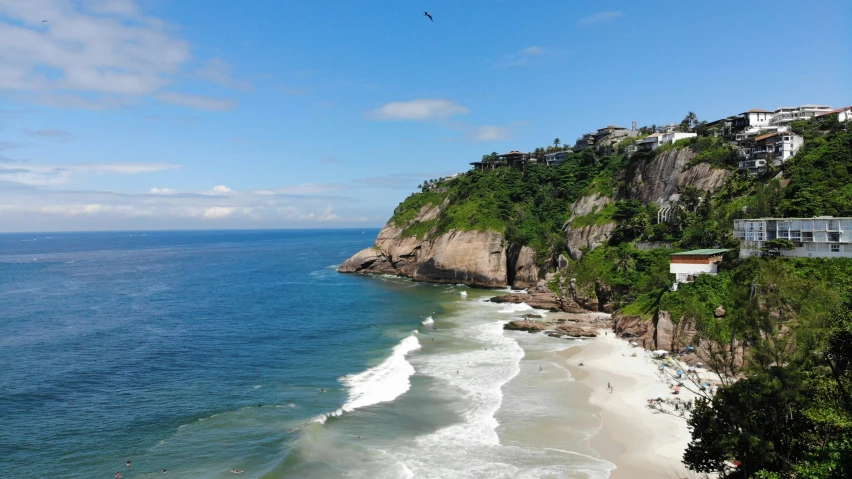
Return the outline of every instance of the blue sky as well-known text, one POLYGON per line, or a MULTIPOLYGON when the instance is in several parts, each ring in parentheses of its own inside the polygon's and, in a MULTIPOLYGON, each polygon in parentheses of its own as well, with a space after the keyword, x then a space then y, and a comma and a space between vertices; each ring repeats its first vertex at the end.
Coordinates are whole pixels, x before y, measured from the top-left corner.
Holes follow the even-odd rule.
POLYGON ((593 2, 512 0, 296 1, 256 0, 0 0, 0 231, 184 229, 382 226, 393 210, 422 180, 464 171, 485 153, 535 149, 558 137, 571 144, 581 134, 613 123, 624 126, 679 122, 690 109, 706 121, 752 109, 818 103, 837 107, 850 105, 852 1, 705 2, 593 2))

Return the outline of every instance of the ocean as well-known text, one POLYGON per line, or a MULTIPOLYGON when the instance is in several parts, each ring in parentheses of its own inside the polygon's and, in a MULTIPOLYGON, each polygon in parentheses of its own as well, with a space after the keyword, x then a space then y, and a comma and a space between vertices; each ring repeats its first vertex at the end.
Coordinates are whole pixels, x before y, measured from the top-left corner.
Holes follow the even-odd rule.
POLYGON ((217 231, 0 234, 0 478, 136 478, 159 477, 196 478, 231 478, 234 468, 251 478, 606 478, 614 465, 598 458, 587 441, 601 427, 598 412, 587 404, 588 391, 572 379, 557 351, 584 343, 501 329, 503 323, 530 309, 523 305, 503 305, 484 301, 496 292, 462 286, 425 284, 390 276, 343 275, 334 270, 344 259, 372 244, 378 230, 286 230, 278 231, 217 231))

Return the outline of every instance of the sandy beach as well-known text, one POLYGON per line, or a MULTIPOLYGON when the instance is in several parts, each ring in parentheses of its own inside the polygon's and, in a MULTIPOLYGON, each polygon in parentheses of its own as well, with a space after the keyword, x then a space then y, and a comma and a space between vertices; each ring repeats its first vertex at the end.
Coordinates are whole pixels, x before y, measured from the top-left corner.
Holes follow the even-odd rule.
MULTIPOLYGON (((569 348, 559 353, 568 360, 568 366, 575 379, 591 388, 590 403, 601 410, 602 429, 590 439, 590 444, 603 458, 616 464, 617 468, 611 474, 611 479, 676 478, 693 476, 681 463, 682 454, 691 439, 685 419, 656 411, 648 408, 648 399, 658 397, 668 398, 673 396, 665 378, 658 371, 658 365, 644 349, 631 347, 629 342, 618 338, 611 332, 601 329, 598 337, 581 347, 569 348), (612 393, 608 389, 608 384, 612 386, 612 393)), ((678 397, 684 400, 694 399, 695 395, 683 389, 678 397)))

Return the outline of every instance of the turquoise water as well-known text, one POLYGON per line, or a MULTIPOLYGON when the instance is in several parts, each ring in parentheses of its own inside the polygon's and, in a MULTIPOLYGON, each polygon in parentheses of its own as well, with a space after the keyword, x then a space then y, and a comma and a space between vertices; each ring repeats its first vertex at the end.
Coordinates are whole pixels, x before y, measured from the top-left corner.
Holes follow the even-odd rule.
POLYGON ((231 477, 234 467, 256 478, 414 477, 605 477, 612 464, 597 460, 584 441, 599 427, 591 412, 564 402, 571 394, 570 374, 548 364, 561 345, 544 336, 503 332, 501 325, 520 309, 480 301, 495 293, 450 285, 429 285, 391 277, 369 277, 337 274, 334 267, 356 251, 371 244, 377 231, 310 231, 0 234, 0 442, 2 477, 114 477, 119 470, 125 478, 161 477, 204 478, 231 477), (527 429, 538 417, 567 422, 548 439, 531 439, 527 429), (552 378, 523 372, 547 363, 552 378), (502 408, 503 403, 535 405, 533 409, 502 408))

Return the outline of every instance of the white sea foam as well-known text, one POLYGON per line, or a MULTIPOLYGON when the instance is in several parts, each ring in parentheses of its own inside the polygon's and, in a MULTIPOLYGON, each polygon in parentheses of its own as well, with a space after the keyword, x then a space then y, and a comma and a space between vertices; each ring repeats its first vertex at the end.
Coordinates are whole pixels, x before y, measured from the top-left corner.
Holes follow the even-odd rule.
POLYGON ((434 324, 434 320, 432 316, 429 316, 420 323, 425 326, 430 326, 434 324))
POLYGON ((409 379, 415 372, 414 368, 406 359, 407 354, 420 348, 421 346, 416 336, 412 334, 404 339, 394 347, 390 356, 380 364, 359 374, 349 376, 340 381, 350 388, 347 402, 343 405, 342 410, 348 412, 364 407, 393 400, 408 391, 410 387, 409 379))
MULTIPOLYGON (((503 387, 520 372, 520 363, 525 354, 514 335, 508 334, 502 329, 503 321, 494 321, 494 311, 512 313, 532 310, 528 305, 507 305, 470 302, 460 313, 462 321, 456 322, 455 327, 442 329, 468 341, 475 341, 480 347, 432 352, 411 359, 419 374, 430 376, 446 384, 443 388, 450 396, 463 398, 453 403, 460 421, 431 433, 421 435, 408 442, 395 445, 387 451, 415 478, 448 478, 516 477, 521 478, 564 477, 605 478, 614 465, 576 452, 501 444, 498 429, 499 424, 495 416, 503 402, 503 387)), ((555 345, 564 348, 565 344, 548 338, 555 345)))
POLYGON ((525 303, 519 303, 515 304, 507 304, 497 312, 504 313, 514 313, 528 311, 535 309, 525 303))
POLYGON ((465 291, 461 291, 460 294, 463 297, 467 297, 467 292, 465 291))

